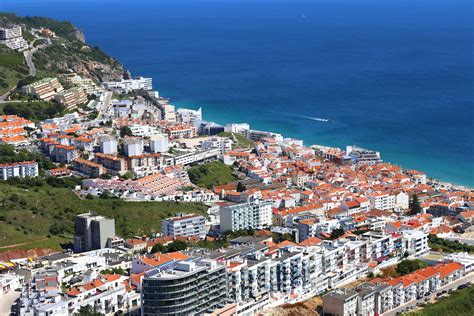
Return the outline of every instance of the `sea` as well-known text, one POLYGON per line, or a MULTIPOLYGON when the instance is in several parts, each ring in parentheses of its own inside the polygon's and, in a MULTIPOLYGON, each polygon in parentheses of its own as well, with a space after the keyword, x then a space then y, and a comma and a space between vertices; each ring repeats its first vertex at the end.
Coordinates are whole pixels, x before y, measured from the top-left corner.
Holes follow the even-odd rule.
POLYGON ((233 122, 247 122, 254 129, 275 131, 289 137, 303 139, 306 145, 318 144, 343 148, 347 145, 357 145, 380 151, 384 160, 404 167, 426 171, 427 176, 474 188, 474 73, 473 50, 474 28, 473 1, 469 0, 129 0, 0 0, 0 10, 25 15, 35 15, 70 21, 84 31, 88 43, 119 59, 132 74, 152 77, 154 88, 178 107, 203 108, 204 119, 222 124, 233 122))

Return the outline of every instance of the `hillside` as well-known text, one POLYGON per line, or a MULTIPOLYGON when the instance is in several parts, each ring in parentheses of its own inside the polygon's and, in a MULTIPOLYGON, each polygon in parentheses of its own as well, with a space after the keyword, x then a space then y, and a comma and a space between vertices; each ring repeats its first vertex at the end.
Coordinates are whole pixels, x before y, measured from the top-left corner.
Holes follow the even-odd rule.
MULTIPOLYGON (((86 44, 83 33, 69 22, 40 17, 21 17, 14 14, 0 12, 0 26, 5 26, 13 24, 21 25, 23 29, 23 36, 28 42, 36 47, 41 46, 33 55, 32 60, 37 70, 36 79, 40 79, 49 76, 55 76, 59 73, 71 70, 83 76, 92 78, 95 82, 121 78, 123 74, 123 67, 117 60, 107 55, 97 47, 91 47, 86 44), (39 28, 40 26, 55 31, 56 37, 52 38, 49 45, 45 39, 36 39, 30 32, 31 28, 39 28)), ((25 78, 28 74, 28 70, 22 54, 0 45, 0 95, 16 85, 19 80, 25 78)))
POLYGON ((206 207, 199 203, 151 202, 128 202, 117 199, 105 199, 97 198, 80 200, 69 188, 61 187, 61 183, 52 183, 54 186, 39 180, 32 183, 14 183, 0 182, 0 252, 16 249, 47 248, 60 249, 60 243, 70 242, 74 229, 74 220, 76 214, 92 211, 116 219, 116 231, 118 235, 125 237, 161 231, 161 219, 171 216, 178 212, 195 212, 201 214, 206 214, 206 207))
POLYGON ((207 163, 198 165, 193 167, 188 170, 188 173, 191 181, 198 186, 210 189, 217 185, 225 184, 236 180, 236 177, 232 175, 233 169, 219 161, 214 161, 207 163))
POLYGON ((254 142, 241 135, 237 133, 227 132, 223 132, 218 134, 218 136, 227 137, 231 138, 234 141, 233 148, 236 149, 250 148, 254 148, 255 144, 254 142))

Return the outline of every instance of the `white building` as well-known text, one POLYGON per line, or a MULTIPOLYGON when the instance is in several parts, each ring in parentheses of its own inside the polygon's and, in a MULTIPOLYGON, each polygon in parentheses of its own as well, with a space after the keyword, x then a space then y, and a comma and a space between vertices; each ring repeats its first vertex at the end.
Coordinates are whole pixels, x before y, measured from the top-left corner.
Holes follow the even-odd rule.
POLYGON ((39 169, 38 168, 38 163, 34 161, 23 161, 25 162, 12 163, 0 164, 0 180, 6 180, 10 178, 18 177, 22 178, 29 177, 37 177, 39 169))
POLYGON ((117 141, 115 138, 108 136, 104 136, 99 139, 100 149, 100 151, 104 154, 108 154, 113 155, 117 154, 117 141))
POLYGON ((129 127, 133 135, 133 136, 142 137, 151 137, 155 135, 157 135, 161 133, 158 129, 157 127, 146 125, 141 125, 133 124, 135 125, 130 125, 129 127))
POLYGON ((251 202, 224 206, 220 208, 220 229, 222 232, 239 230, 244 229, 254 229, 272 225, 272 200, 257 200, 251 202))
POLYGON ((178 110, 177 108, 177 115, 180 119, 182 123, 190 124, 194 124, 195 122, 202 121, 202 109, 200 108, 197 110, 187 109, 183 108, 179 108, 178 110))
POLYGON ((13 26, 5 28, 0 28, 0 43, 1 43, 14 50, 24 50, 28 48, 28 43, 22 36, 22 31, 21 26, 13 26))
POLYGON ((125 155, 129 157, 134 156, 141 156, 143 153, 143 149, 144 145, 143 143, 143 139, 139 138, 126 138, 124 141, 124 149, 125 155))
POLYGON ((250 138, 250 128, 249 124, 245 123, 235 123, 233 124, 229 124, 225 126, 225 131, 228 132, 239 134, 247 138, 250 138))
POLYGON ((205 223, 205 219, 203 216, 195 214, 178 213, 177 216, 169 218, 162 220, 162 230, 163 236, 169 236, 176 237, 181 236, 190 237, 195 236, 199 236, 199 238, 203 238, 206 236, 205 223))
POLYGON ((167 136, 161 134, 157 134, 150 137, 149 143, 151 152, 156 153, 161 153, 168 152, 169 148, 169 142, 167 136))
POLYGON ((103 82, 102 86, 106 89, 114 90, 117 93, 122 94, 126 94, 131 92, 134 90, 152 90, 152 78, 138 77, 133 79, 122 79, 121 81, 117 81, 103 82))
POLYGON ((411 230, 407 231, 404 231, 403 235, 403 239, 405 243, 406 249, 411 256, 418 256, 428 252, 430 248, 429 249, 428 242, 428 234, 417 230, 411 230))

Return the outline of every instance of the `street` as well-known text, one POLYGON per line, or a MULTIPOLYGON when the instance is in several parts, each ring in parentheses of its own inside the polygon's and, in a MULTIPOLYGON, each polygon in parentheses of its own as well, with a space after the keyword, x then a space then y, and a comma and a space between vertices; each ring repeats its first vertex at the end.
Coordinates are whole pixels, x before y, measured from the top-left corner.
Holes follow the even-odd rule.
POLYGON ((429 299, 430 300, 436 297, 436 294, 441 292, 444 291, 448 291, 451 289, 457 289, 458 286, 465 283, 474 281, 474 272, 471 272, 471 273, 445 286, 440 288, 438 291, 434 292, 428 296, 424 297, 420 299, 411 301, 400 306, 388 312, 382 314, 382 315, 387 316, 393 316, 397 314, 398 312, 402 312, 404 310, 411 307, 415 307, 418 303, 424 303, 425 299, 429 299))
POLYGON ((104 94, 103 100, 100 102, 101 106, 98 110, 98 119, 102 119, 107 114, 110 109, 112 96, 114 94, 110 91, 106 91, 104 94))

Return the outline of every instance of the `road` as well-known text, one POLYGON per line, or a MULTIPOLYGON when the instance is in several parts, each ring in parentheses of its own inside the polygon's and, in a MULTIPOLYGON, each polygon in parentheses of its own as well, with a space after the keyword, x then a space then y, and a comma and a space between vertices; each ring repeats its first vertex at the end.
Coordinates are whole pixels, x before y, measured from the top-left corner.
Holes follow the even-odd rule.
POLYGON ((106 115, 110 108, 111 104, 112 97, 113 93, 110 91, 106 91, 104 94, 103 100, 102 100, 100 109, 98 109, 98 119, 101 119, 106 115))
POLYGON ((455 289, 460 285, 469 282, 474 282, 474 272, 471 272, 471 273, 445 286, 440 288, 437 292, 433 292, 430 296, 424 297, 420 299, 411 301, 400 306, 388 312, 382 314, 380 315, 387 316, 394 316, 398 313, 396 312, 401 312, 407 308, 414 307, 419 303, 424 303, 425 299, 429 299, 430 300, 435 298, 437 293, 439 293, 443 291, 448 291, 451 289, 455 289))
POLYGON ((37 48, 33 48, 33 49, 26 51, 24 53, 25 60, 29 69, 29 76, 33 76, 32 77, 36 76, 36 69, 32 59, 33 54, 37 51, 37 48))

